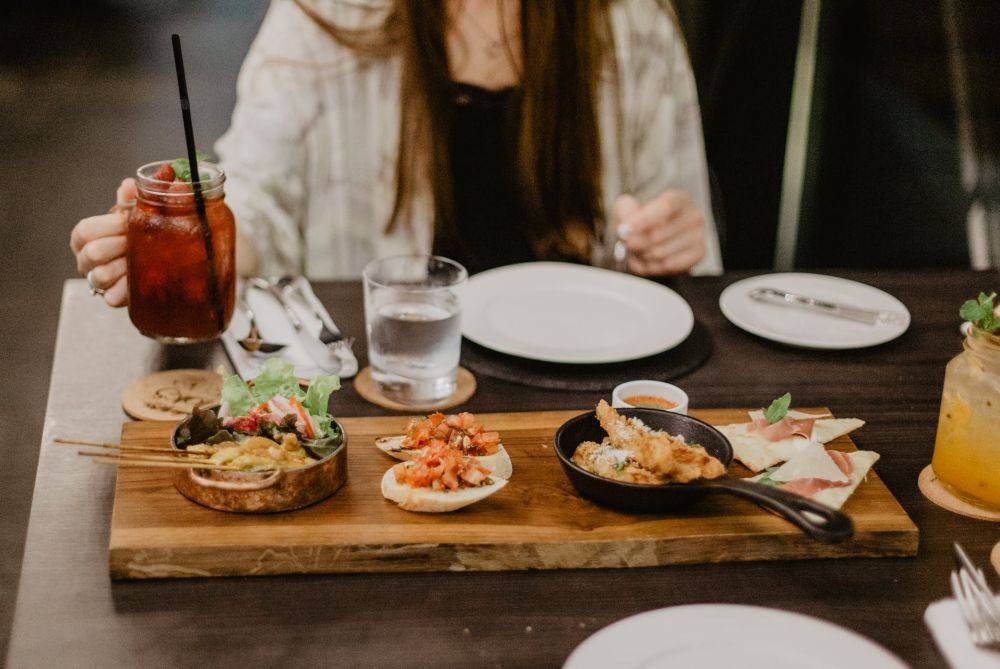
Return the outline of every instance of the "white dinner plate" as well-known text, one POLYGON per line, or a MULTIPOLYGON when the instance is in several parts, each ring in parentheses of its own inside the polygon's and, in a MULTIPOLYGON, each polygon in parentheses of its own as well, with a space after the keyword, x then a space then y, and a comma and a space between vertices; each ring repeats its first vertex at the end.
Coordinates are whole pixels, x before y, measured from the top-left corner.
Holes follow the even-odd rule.
POLYGON ((552 262, 514 264, 472 276, 462 291, 463 308, 462 333, 470 340, 489 349, 519 357, 551 362, 585 364, 618 362, 647 357, 675 347, 690 334, 695 320, 690 307, 676 292, 657 283, 622 273, 587 266, 552 262))
POLYGON ((803 273, 778 273, 753 277, 739 281, 727 287, 720 296, 719 305, 723 313, 732 323, 753 334, 778 342, 795 346, 819 349, 852 349, 878 345, 899 337, 910 325, 910 314, 906 307, 892 295, 866 284, 831 276, 803 273), (863 308, 896 312, 904 317, 899 323, 890 325, 870 325, 824 314, 789 307, 756 302, 749 297, 750 291, 761 287, 768 287, 829 301, 863 308))
POLYGON ((671 607, 647 612, 624 619, 600 630, 583 642, 567 659, 563 669, 603 669, 609 667, 624 669, 649 669, 695 667, 699 669, 822 669, 905 669, 906 665, 888 651, 861 635, 824 621, 799 614, 761 607, 725 604, 700 604, 671 607))

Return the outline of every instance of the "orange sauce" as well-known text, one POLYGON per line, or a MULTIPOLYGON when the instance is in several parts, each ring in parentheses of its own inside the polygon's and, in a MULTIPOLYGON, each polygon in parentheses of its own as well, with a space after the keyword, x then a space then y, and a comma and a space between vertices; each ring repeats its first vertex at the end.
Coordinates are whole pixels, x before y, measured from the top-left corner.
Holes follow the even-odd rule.
POLYGON ((652 395, 635 395, 626 397, 625 396, 624 401, 633 407, 669 410, 677 407, 677 404, 658 396, 652 395))

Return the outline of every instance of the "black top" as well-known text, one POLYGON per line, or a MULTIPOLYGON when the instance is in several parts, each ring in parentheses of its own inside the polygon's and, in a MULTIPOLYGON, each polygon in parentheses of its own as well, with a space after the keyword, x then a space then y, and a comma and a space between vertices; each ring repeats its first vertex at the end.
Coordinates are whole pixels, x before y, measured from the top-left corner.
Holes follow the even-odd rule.
POLYGON ((503 265, 534 260, 535 255, 524 231, 525 218, 515 183, 516 109, 517 90, 513 88, 493 91, 462 83, 454 83, 452 88, 450 141, 448 146, 453 183, 455 226, 453 230, 440 233, 435 237, 435 252, 460 262, 472 273, 503 265))

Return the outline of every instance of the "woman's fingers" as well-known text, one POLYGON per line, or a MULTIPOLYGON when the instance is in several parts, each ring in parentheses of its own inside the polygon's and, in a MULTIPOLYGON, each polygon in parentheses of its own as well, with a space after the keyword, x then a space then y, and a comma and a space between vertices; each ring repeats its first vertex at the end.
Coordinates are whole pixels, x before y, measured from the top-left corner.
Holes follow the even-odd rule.
POLYGON ((628 236, 631 232, 626 221, 641 209, 641 204, 635 197, 626 194, 618 197, 614 204, 613 210, 614 218, 618 236, 624 238, 628 236))
POLYGON ((616 201, 614 210, 619 234, 625 238, 629 249, 628 269, 636 274, 651 275, 675 274, 688 271, 705 256, 705 243, 704 219, 686 191, 669 190, 642 206, 632 196, 623 196, 616 201))
POLYGON ((116 205, 133 205, 137 197, 137 185, 134 178, 126 178, 121 183, 116 192, 116 205))
POLYGON ((127 262, 123 256, 111 261, 111 262, 97 266, 90 271, 90 275, 91 281, 95 287, 106 291, 114 285, 121 278, 126 275, 127 269, 127 262))
POLYGON ((97 238, 86 243, 77 254, 77 267, 80 275, 86 275, 90 270, 124 256, 127 244, 127 240, 124 234, 97 238))
POLYGON ((652 200, 624 220, 622 224, 627 227, 629 232, 627 242, 630 249, 637 250, 658 242, 667 232, 662 229, 667 222, 677 217, 688 209, 694 206, 686 192, 677 190, 668 190, 652 200))
POLYGON ((684 247, 676 253, 661 260, 643 260, 643 267, 645 274, 653 276, 658 275, 668 275, 677 274, 691 270, 705 256, 705 248, 703 240, 684 247))
POLYGON ((694 242, 703 242, 703 220, 697 212, 688 213, 682 220, 672 221, 665 226, 666 232, 657 235, 657 241, 637 251, 646 261, 659 261, 679 252, 694 242))
POLYGON ((112 307, 121 307, 128 304, 129 295, 128 290, 127 277, 123 275, 109 288, 105 290, 103 297, 107 304, 112 307))
POLYGON ((105 237, 121 235, 126 234, 126 222, 127 218, 124 213, 112 213, 82 219, 73 229, 71 235, 71 248, 77 256, 89 242, 105 237))

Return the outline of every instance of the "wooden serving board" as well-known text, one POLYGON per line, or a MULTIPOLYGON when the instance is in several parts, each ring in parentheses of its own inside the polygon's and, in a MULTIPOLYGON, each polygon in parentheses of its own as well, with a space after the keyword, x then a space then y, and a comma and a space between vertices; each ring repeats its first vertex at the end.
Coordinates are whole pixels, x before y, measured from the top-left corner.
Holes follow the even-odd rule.
MULTIPOLYGON (((855 522, 855 538, 839 545, 826 545, 808 539, 789 523, 740 498, 711 494, 688 509, 668 515, 632 515, 599 507, 580 497, 566 478, 555 454, 552 439, 557 426, 583 410, 478 415, 485 425, 500 432, 514 464, 514 473, 506 488, 481 503, 451 514, 422 514, 403 511, 380 495, 380 478, 395 462, 372 445, 377 436, 400 433, 408 421, 406 417, 340 418, 348 437, 348 480, 337 494, 307 509, 271 515, 241 515, 209 510, 185 499, 171 486, 171 471, 124 467, 118 471, 111 530, 109 564, 113 579, 308 573, 497 570, 629 567, 708 562, 843 557, 910 556, 917 552, 918 530, 875 472, 870 474, 843 508, 855 522)), ((165 445, 174 424, 158 422, 130 422, 123 426, 123 442, 132 445, 165 445)), ((743 409, 691 411, 709 423, 724 424, 746 420, 743 409)), ((829 445, 842 450, 856 449, 846 436, 829 445)), ((729 475, 744 476, 750 472, 734 464, 729 475)))

